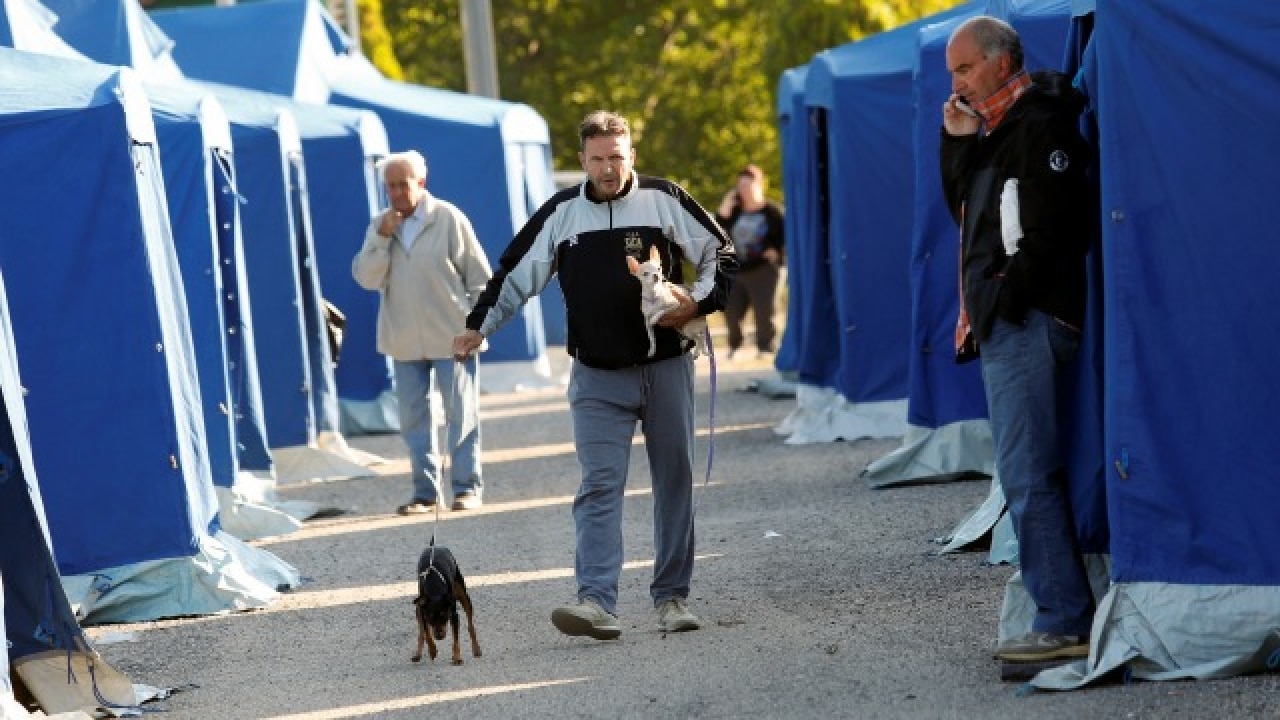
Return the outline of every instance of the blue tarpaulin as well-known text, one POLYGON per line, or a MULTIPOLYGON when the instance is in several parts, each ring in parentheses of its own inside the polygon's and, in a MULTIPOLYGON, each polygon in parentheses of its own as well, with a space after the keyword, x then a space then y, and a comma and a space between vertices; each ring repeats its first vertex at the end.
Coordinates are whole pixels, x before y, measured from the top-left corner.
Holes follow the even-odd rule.
POLYGON ((152 120, 142 89, 129 70, 4 50, 0 57, 0 155, 11 177, 1 206, 0 263, 6 274, 20 366, 27 387, 33 451, 43 480, 56 553, 64 573, 78 573, 141 560, 192 555, 200 535, 217 530, 208 462, 200 447, 204 433, 185 303, 172 246, 152 120), (129 533, 103 533, 97 524, 83 521, 115 506, 131 520, 129 533), (75 166, 95 193, 60 193, 61 177, 45 168, 75 166), (83 451, 67 452, 68 441, 83 451), (82 450, 93 439, 93 452, 82 450))
MULTIPOLYGON (((807 65, 786 70, 780 78, 777 90, 777 113, 782 159, 782 182, 784 198, 806 198, 805 184, 808 178, 808 118, 803 102, 803 97, 807 65)), ((804 308, 808 305, 810 291, 802 259, 810 243, 805 239, 804 211, 798 207, 789 208, 784 218, 788 263, 787 277, 788 287, 787 320, 775 360, 775 366, 780 372, 795 373, 798 369, 808 315, 804 308)))
POLYGON ((836 300, 840 362, 833 386, 851 403, 906 399, 910 315, 909 277, 913 184, 912 100, 911 80, 916 61, 916 33, 922 24, 938 22, 961 11, 955 9, 817 54, 810 63, 806 86, 806 104, 826 111, 829 190, 827 238, 833 289, 836 300))
MULTIPOLYGON (((348 40, 318 4, 301 0, 267 0, 228 7, 186 8, 153 12, 152 17, 176 43, 173 55, 188 76, 288 95, 302 100, 369 109, 381 118, 393 150, 415 148, 425 153, 429 167, 428 187, 433 193, 458 205, 471 219, 481 243, 494 263, 529 216, 553 191, 549 134, 545 120, 524 105, 386 80, 365 58, 352 53, 348 40)), ((548 374, 541 299, 556 306, 548 312, 563 312, 553 293, 526 306, 523 315, 496 334, 485 357, 490 363, 519 363, 542 375, 548 374)), ((486 386, 495 380, 498 368, 492 365, 486 373, 486 386)))
MULTIPOLYGON (((34 462, 41 474, 49 531, 65 586, 75 584, 79 611, 86 620, 140 620, 262 606, 274 599, 277 587, 297 585, 297 572, 267 552, 248 547, 219 529, 189 317, 170 226, 155 127, 142 86, 131 69, 6 50, 0 54, 0 151, 16 179, 3 198, 0 268, 12 268, 9 301, 25 386, 34 462), (48 169, 73 165, 97 191, 86 195, 59 192, 61 177, 48 169), (129 532, 116 532, 115 525, 128 522, 129 532)), ((47 27, 37 27, 20 44, 62 52, 66 45, 51 42, 47 27)))

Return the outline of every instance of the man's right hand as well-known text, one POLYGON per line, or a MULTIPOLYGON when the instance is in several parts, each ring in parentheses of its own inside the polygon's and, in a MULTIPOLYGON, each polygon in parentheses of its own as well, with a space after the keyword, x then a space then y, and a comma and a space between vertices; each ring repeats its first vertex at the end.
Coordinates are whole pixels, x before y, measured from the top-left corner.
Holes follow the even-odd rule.
POLYGON ((943 125, 948 134, 954 136, 974 135, 980 130, 981 119, 975 115, 970 115, 958 107, 957 103, 961 102, 959 94, 952 94, 943 105, 943 125))
POLYGON ((482 346, 484 339, 482 335, 476 330, 468 329, 462 334, 455 337, 452 342, 452 350, 455 361, 463 362, 469 359, 472 353, 482 346))
POLYGON ((386 237, 390 237, 395 231, 399 229, 403 222, 403 217, 394 208, 390 208, 381 217, 377 231, 379 235, 386 237))

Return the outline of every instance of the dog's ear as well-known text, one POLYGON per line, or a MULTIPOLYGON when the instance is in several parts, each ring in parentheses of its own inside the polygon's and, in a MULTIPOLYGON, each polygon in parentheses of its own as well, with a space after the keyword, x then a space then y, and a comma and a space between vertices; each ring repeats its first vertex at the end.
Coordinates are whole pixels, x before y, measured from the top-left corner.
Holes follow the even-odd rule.
POLYGON ((638 275, 639 269, 639 264, 637 260, 629 254, 626 258, 627 265, 632 275, 638 275))
POLYGON ((651 245, 649 255, 649 261, 661 265, 661 258, 658 250, 656 245, 651 245))

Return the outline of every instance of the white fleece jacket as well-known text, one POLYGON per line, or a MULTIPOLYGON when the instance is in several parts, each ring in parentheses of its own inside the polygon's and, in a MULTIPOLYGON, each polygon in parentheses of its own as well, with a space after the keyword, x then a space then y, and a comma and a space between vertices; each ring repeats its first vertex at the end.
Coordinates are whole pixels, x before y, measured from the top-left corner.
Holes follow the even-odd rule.
POLYGON ((427 194, 423 199, 426 215, 423 227, 407 252, 396 231, 390 238, 377 234, 381 213, 374 217, 366 231, 362 248, 353 261, 353 277, 363 288, 381 293, 377 332, 377 350, 399 361, 452 358, 451 340, 465 329, 465 319, 493 272, 469 220, 455 205, 427 194))

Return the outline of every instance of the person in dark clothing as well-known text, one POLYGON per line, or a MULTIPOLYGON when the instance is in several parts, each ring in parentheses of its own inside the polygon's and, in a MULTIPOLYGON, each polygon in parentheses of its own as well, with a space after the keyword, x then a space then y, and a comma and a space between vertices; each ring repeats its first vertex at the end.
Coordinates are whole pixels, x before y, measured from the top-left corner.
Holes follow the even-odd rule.
POLYGON ((698 629, 700 622, 686 606, 694 562, 693 476, 694 414, 694 364, 690 342, 677 330, 688 321, 723 308, 738 263, 722 228, 684 189, 669 180, 637 174, 629 126, 622 116, 602 111, 589 114, 580 125, 580 159, 588 181, 557 193, 534 214, 504 252, 498 269, 466 320, 467 331, 453 339, 454 358, 464 360, 558 273, 566 307, 568 352, 574 357, 569 391, 575 447, 583 475, 573 504, 577 603, 555 608, 550 619, 564 634, 614 640, 621 632, 616 613, 618 585, 623 559, 622 510, 632 441, 637 421, 644 436, 653 487, 655 561, 650 591, 660 627, 668 633, 698 629), (653 355, 641 305, 641 283, 631 273, 626 259, 646 260, 654 247, 681 303, 658 322, 653 355), (692 265, 694 277, 683 278, 685 261, 692 265))
POLYGON ((1060 74, 1042 73, 1033 78, 1024 70, 1021 40, 1009 24, 980 15, 956 27, 945 52, 954 92, 944 105, 940 160, 945 199, 961 230, 961 315, 957 330, 957 360, 980 354, 999 478, 1019 542, 1021 578, 1037 609, 1029 634, 1005 639, 996 649, 996 657, 1013 663, 1086 656, 1095 604, 1079 548, 1058 436, 1059 381, 1078 348, 1085 303, 1085 258, 1091 237, 1090 216, 1096 210, 1085 172, 1092 155, 1077 126, 1084 100, 1060 74))
POLYGON ((776 333, 774 318, 777 290, 784 258, 784 219, 782 207, 765 198, 765 177, 758 165, 748 164, 739 173, 736 187, 725 194, 717 213, 717 220, 732 239, 739 258, 740 267, 724 311, 724 317, 728 330, 729 358, 733 357, 744 343, 742 325, 748 306, 752 309, 755 321, 757 349, 762 356, 773 352, 776 333))

